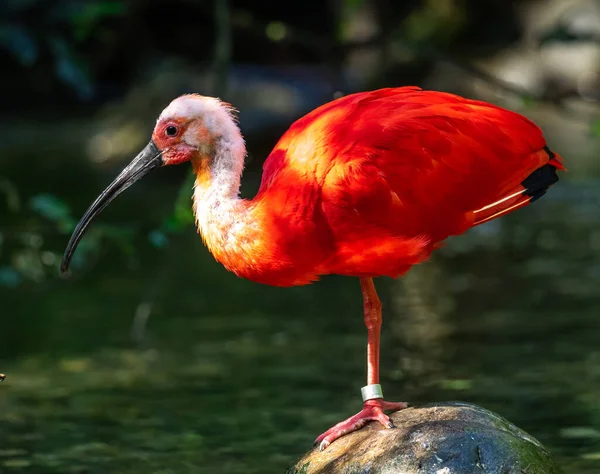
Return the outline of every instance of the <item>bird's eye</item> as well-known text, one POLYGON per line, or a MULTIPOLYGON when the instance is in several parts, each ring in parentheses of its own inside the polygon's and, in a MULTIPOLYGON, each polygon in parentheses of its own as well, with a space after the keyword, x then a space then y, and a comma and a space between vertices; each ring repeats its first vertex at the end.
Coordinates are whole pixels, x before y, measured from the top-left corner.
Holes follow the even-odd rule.
POLYGON ((172 137, 178 134, 178 130, 176 126, 171 125, 167 127, 166 126, 165 132, 167 136, 171 136, 172 137))

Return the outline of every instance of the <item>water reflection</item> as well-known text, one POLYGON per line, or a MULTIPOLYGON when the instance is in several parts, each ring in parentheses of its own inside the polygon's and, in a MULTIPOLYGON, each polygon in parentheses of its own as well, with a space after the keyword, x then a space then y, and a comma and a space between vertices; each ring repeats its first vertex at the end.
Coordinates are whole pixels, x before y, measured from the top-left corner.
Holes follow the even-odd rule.
POLYGON ((424 395, 423 389, 435 382, 443 372, 451 350, 447 340, 453 329, 450 313, 454 310, 455 304, 452 294, 451 281, 438 258, 434 258, 410 272, 404 277, 395 281, 387 282, 391 298, 385 330, 391 333, 385 336, 390 339, 384 351, 388 351, 395 356, 391 363, 391 377, 395 380, 404 380, 412 391, 424 395))

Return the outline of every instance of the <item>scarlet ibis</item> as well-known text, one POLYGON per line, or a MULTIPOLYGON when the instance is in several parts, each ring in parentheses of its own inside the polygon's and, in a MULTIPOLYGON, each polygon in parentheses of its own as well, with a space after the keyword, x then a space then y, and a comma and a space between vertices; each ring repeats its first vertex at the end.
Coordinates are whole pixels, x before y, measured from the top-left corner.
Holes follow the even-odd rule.
POLYGON ((252 200, 240 199, 239 190, 246 149, 231 106, 217 99, 194 94, 181 96, 170 103, 159 116, 150 142, 91 205, 73 232, 62 261, 62 272, 67 270, 74 251, 92 220, 118 195, 156 167, 191 162, 197 176, 193 193, 193 207, 199 232, 212 255, 237 276, 268 285, 283 286, 303 285, 316 281, 321 275, 336 274, 360 278, 367 335, 367 385, 362 388, 363 410, 317 437, 321 450, 340 437, 374 419, 389 428, 393 426, 385 411, 404 409, 407 404, 384 401, 379 380, 381 305, 372 280, 374 276, 400 277, 414 265, 427 259, 444 239, 529 204, 542 196, 557 179, 557 170, 564 170, 561 158, 549 150, 539 128, 523 116, 487 103, 414 87, 400 87, 348 95, 321 106, 293 123, 265 161, 260 189, 252 200))

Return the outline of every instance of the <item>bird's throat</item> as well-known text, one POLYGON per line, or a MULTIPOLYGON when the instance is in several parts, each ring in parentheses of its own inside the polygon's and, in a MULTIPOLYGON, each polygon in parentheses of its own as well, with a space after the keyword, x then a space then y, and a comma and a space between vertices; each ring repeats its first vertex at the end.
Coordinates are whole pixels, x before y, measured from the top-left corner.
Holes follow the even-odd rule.
POLYGON ((261 226, 255 215, 253 202, 239 198, 240 181, 243 164, 243 154, 236 156, 230 153, 234 150, 227 149, 211 158, 201 157, 192 161, 196 175, 193 198, 193 207, 198 229, 207 247, 214 257, 229 270, 237 274, 244 273, 243 269, 254 264, 250 261, 256 256, 256 246, 260 244, 261 226))
POLYGON ((200 156, 192 160, 192 164, 194 172, 196 176, 194 187, 203 189, 205 193, 209 190, 211 184, 211 180, 210 159, 204 156, 200 156))

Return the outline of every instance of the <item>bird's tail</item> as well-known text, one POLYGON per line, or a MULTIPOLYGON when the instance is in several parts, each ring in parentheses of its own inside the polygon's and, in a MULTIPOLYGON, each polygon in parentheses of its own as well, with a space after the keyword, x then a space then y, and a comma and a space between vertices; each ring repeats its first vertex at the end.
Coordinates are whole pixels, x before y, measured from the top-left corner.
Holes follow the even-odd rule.
POLYGON ((561 157, 554 153, 546 146, 542 151, 548 155, 545 163, 534 171, 524 180, 517 186, 498 200, 475 211, 473 226, 481 224, 511 212, 527 205, 542 197, 547 191, 549 187, 558 181, 558 176, 557 171, 565 171, 561 157))

